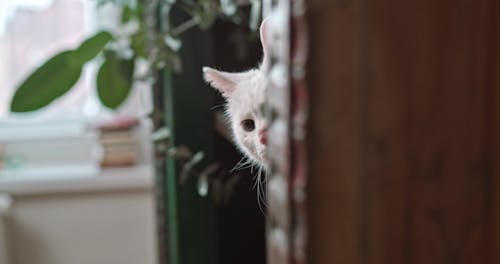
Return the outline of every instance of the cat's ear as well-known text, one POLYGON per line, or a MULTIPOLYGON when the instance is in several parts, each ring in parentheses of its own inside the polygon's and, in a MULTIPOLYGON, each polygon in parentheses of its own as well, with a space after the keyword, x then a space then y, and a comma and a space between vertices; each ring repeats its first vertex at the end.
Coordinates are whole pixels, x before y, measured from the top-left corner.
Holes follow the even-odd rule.
POLYGON ((269 50, 268 43, 268 33, 269 17, 266 17, 262 22, 260 28, 260 37, 263 53, 262 68, 266 68, 269 66, 270 60, 269 62, 268 51, 269 50))
POLYGON ((221 92, 224 97, 229 97, 233 93, 236 88, 237 83, 242 80, 244 73, 232 73, 220 71, 213 69, 209 67, 203 67, 203 72, 205 81, 209 83, 214 88, 221 92))

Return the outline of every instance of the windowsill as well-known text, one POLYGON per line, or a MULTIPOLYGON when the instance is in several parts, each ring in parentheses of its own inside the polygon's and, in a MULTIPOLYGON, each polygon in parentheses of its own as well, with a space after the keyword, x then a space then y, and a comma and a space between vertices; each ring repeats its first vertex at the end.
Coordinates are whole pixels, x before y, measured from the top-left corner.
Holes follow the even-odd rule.
POLYGON ((103 192, 125 190, 148 190, 154 188, 154 171, 152 164, 140 164, 138 165, 129 167, 111 168, 102 169, 100 173, 93 177, 53 178, 55 179, 36 179, 10 180, 0 181, 0 193, 6 193, 14 196, 55 194, 66 193, 84 193, 103 192))

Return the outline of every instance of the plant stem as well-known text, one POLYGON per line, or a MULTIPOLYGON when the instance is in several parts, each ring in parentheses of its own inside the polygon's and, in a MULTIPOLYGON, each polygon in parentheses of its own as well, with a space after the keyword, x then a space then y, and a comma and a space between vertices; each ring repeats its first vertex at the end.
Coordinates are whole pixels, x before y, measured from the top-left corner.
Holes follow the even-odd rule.
POLYGON ((171 36, 176 37, 193 27, 197 26, 199 22, 199 18, 197 17, 192 17, 191 19, 183 23, 176 27, 171 30, 171 36))

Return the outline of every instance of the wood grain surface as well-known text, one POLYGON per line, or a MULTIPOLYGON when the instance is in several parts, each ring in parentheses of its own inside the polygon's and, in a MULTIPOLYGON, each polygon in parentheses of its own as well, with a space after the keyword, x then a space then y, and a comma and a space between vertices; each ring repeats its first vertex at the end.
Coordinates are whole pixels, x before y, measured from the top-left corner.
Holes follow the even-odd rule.
POLYGON ((311 111, 308 133, 310 174, 308 183, 309 211, 309 264, 391 263, 500 263, 500 81, 500 4, 494 0, 473 1, 429 0, 414 1, 366 0, 309 0, 308 13, 311 47, 308 71, 311 111))

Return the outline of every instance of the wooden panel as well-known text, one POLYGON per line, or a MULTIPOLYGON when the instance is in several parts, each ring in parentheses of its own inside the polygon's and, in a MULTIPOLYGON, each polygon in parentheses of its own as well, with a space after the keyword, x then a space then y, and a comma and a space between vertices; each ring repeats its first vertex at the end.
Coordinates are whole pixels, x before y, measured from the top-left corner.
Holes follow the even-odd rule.
POLYGON ((342 1, 310 1, 308 8, 310 39, 310 47, 308 77, 308 83, 310 95, 310 122, 308 134, 310 174, 308 183, 309 233, 309 263, 321 264, 344 263, 361 263, 360 248, 363 229, 361 225, 361 181, 363 157, 362 148, 362 81, 360 77, 362 70, 361 59, 362 33, 362 0, 342 1))
POLYGON ((492 167, 492 175, 491 184, 488 189, 489 193, 488 195, 490 212, 488 212, 488 216, 492 216, 489 220, 489 232, 490 236, 487 241, 490 243, 488 244, 490 261, 500 261, 500 190, 500 162, 500 47, 500 19, 498 15, 500 12, 500 4, 497 0, 491 10, 491 20, 492 28, 490 29, 491 35, 491 47, 496 47, 489 56, 490 60, 490 68, 487 72, 492 76, 496 76, 491 81, 489 93, 487 95, 489 98, 489 106, 488 110, 491 111, 490 118, 492 121, 488 128, 488 136, 493 140, 489 159, 492 167))
POLYGON ((368 84, 367 164, 368 200, 367 222, 368 230, 368 263, 485 263, 484 240, 486 233, 484 192, 486 175, 485 166, 485 92, 487 88, 485 80, 488 27, 487 23, 489 5, 488 1, 437 4, 433 1, 421 1, 406 5, 383 1, 369 7, 371 17, 367 18, 369 27, 367 41, 369 75, 368 84))
POLYGON ((425 1, 402 2, 385 0, 373 1, 317 1, 310 1, 311 59, 308 73, 311 90, 311 120, 309 128, 310 178, 309 184, 310 232, 309 254, 313 263, 498 263, 498 236, 499 204, 498 189, 499 124, 498 37, 498 4, 494 1, 425 1))

